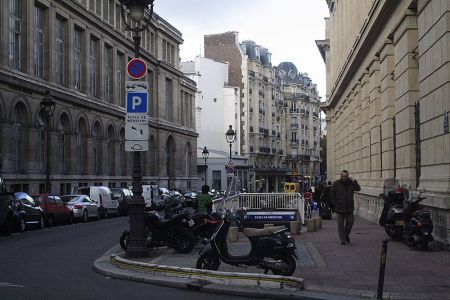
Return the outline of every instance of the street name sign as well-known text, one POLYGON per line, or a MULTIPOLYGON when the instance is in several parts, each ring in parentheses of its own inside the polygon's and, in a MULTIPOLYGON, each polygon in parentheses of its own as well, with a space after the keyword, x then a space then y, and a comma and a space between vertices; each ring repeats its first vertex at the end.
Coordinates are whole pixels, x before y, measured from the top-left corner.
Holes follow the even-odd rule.
MULTIPOLYGON (((148 115, 149 111, 148 98, 149 100, 148 89, 148 83, 145 81, 126 81, 125 84, 126 96, 125 137, 125 151, 131 152, 144 151, 148 151, 149 147, 148 141, 149 135, 149 130, 148 125, 149 117, 148 115)), ((135 70, 129 63, 129 72, 135 70)), ((132 74, 138 74, 137 72, 132 74)), ((130 75, 133 79, 134 77, 130 75)))

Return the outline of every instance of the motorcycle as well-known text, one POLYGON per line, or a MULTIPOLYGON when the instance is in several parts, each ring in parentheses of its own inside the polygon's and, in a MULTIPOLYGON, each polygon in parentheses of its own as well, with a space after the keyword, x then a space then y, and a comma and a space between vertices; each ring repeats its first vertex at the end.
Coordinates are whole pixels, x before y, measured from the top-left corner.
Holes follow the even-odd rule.
POLYGON ((406 244, 411 247, 415 246, 419 246, 425 251, 428 247, 429 242, 433 241, 434 239, 432 235, 433 227, 433 223, 431 217, 431 212, 423 209, 423 208, 419 203, 427 198, 421 196, 426 190, 421 190, 418 195, 416 200, 413 198, 409 200, 405 201, 405 205, 404 209, 405 215, 405 229, 403 234, 403 238, 406 244))
MULTIPOLYGON (((189 213, 186 211, 173 215, 169 220, 163 220, 156 211, 145 212, 145 244, 147 248, 156 250, 158 247, 167 246, 173 248, 176 252, 184 254, 191 252, 195 245, 195 238, 189 227, 194 224, 189 213)), ((120 237, 120 245, 123 250, 127 250, 128 239, 129 237, 129 230, 125 230, 120 237)))
POLYGON ((219 214, 215 212, 209 213, 203 212, 201 213, 194 214, 192 218, 194 222, 194 224, 191 228, 192 231, 197 240, 197 243, 201 243, 205 245, 208 243, 215 231, 221 219, 219 214))
MULTIPOLYGON (((211 239, 210 244, 203 249, 197 261, 196 266, 197 269, 217 270, 222 262, 230 265, 243 267, 250 266, 255 266, 265 270, 265 275, 270 270, 277 275, 291 276, 296 270, 296 262, 294 257, 298 260, 295 250, 296 248, 294 239, 286 234, 287 229, 283 226, 270 227, 262 229, 244 228, 243 232, 251 242, 251 250, 247 255, 241 256, 233 256, 228 252, 227 239, 229 229, 232 221, 242 222, 242 218, 235 216, 228 210, 221 209, 221 221, 211 239)), ((244 208, 241 212, 245 212, 244 208)))
POLYGON ((406 196, 407 192, 406 187, 398 185, 398 181, 391 179, 385 181, 385 185, 384 186, 385 192, 378 197, 384 201, 383 211, 380 216, 379 224, 384 227, 387 234, 394 239, 398 240, 402 239, 405 226, 404 213, 404 203, 406 196))

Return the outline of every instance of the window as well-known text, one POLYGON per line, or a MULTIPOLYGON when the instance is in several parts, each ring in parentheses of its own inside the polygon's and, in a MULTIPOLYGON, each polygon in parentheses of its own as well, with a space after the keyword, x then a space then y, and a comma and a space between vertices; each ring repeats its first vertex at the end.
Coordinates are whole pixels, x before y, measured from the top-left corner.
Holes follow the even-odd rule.
POLYGON ((117 52, 116 60, 116 76, 115 93, 115 97, 119 99, 118 102, 119 100, 118 104, 122 107, 125 107, 125 102, 124 89, 123 84, 124 86, 122 75, 124 72, 124 54, 119 52, 117 52))
POLYGON ((56 82, 60 84, 64 84, 64 29, 64 20, 60 18, 57 17, 56 20, 56 75, 56 82))
POLYGON ((219 190, 221 190, 221 170, 213 170, 212 173, 212 189, 219 190))
POLYGON ((21 45, 22 35, 21 33, 22 25, 21 0, 10 0, 9 6, 10 10, 9 27, 9 59, 10 67, 19 70, 21 69, 21 45))
POLYGON ((81 91, 81 76, 82 56, 81 41, 83 32, 79 29, 75 27, 74 34, 74 89, 81 91))
POLYGON ((166 78, 166 112, 167 120, 169 121, 173 121, 173 91, 172 80, 166 78))
POLYGON ((45 11, 43 7, 36 5, 34 8, 34 56, 34 74, 36 77, 43 78, 44 74, 44 23, 45 11))
POLYGON ((96 96, 97 96, 97 61, 96 57, 97 57, 98 40, 93 37, 91 37, 90 42, 89 62, 90 72, 90 91, 91 95, 96 96))
POLYGON ((110 92, 111 86, 111 78, 112 80, 111 72, 112 66, 111 59, 112 47, 105 45, 104 52, 104 62, 103 64, 104 68, 103 73, 104 71, 104 99, 109 102, 112 102, 111 91, 110 92))

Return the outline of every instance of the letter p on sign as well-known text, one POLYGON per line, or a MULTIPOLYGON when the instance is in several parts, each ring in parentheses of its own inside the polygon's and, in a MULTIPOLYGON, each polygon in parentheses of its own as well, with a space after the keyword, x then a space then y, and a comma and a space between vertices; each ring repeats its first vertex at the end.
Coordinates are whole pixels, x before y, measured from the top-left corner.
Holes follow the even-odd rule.
POLYGON ((148 113, 148 92, 127 92, 127 113, 148 113))

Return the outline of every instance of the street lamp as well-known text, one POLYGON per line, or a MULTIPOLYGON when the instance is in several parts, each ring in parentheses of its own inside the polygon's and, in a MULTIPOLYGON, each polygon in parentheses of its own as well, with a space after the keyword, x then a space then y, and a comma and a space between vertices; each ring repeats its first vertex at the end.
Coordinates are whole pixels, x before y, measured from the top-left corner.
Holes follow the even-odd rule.
POLYGON ((50 94, 50 90, 46 90, 43 98, 40 104, 41 111, 43 115, 45 120, 46 134, 46 170, 45 191, 47 194, 51 192, 50 181, 50 120, 54 113, 55 108, 56 104, 53 98, 50 94))
MULTIPOLYGON (((145 245, 145 223, 144 216, 145 202, 141 192, 143 192, 142 185, 141 157, 139 151, 137 151, 133 153, 133 172, 132 176, 133 182, 133 197, 128 203, 129 215, 130 231, 126 256, 132 258, 146 257, 149 255, 145 245)), ((150 25, 153 12, 153 5, 154 0, 120 0, 121 8, 121 15, 127 31, 128 30, 134 32, 133 38, 135 51, 135 58, 139 58, 140 45, 141 37, 139 32, 146 30, 150 25), (127 9, 133 22, 128 25, 125 14, 127 9), (150 9, 148 19, 145 18, 145 10, 150 9)))
POLYGON ((205 185, 207 185, 207 162, 206 164, 207 159, 209 156, 209 152, 206 146, 204 146, 204 148, 202 152, 202 155, 205 161, 205 185))
POLYGON ((236 135, 235 131, 232 129, 232 125, 229 125, 229 128, 226 133, 226 139, 229 144, 230 152, 230 161, 232 157, 232 143, 235 141, 236 135))

